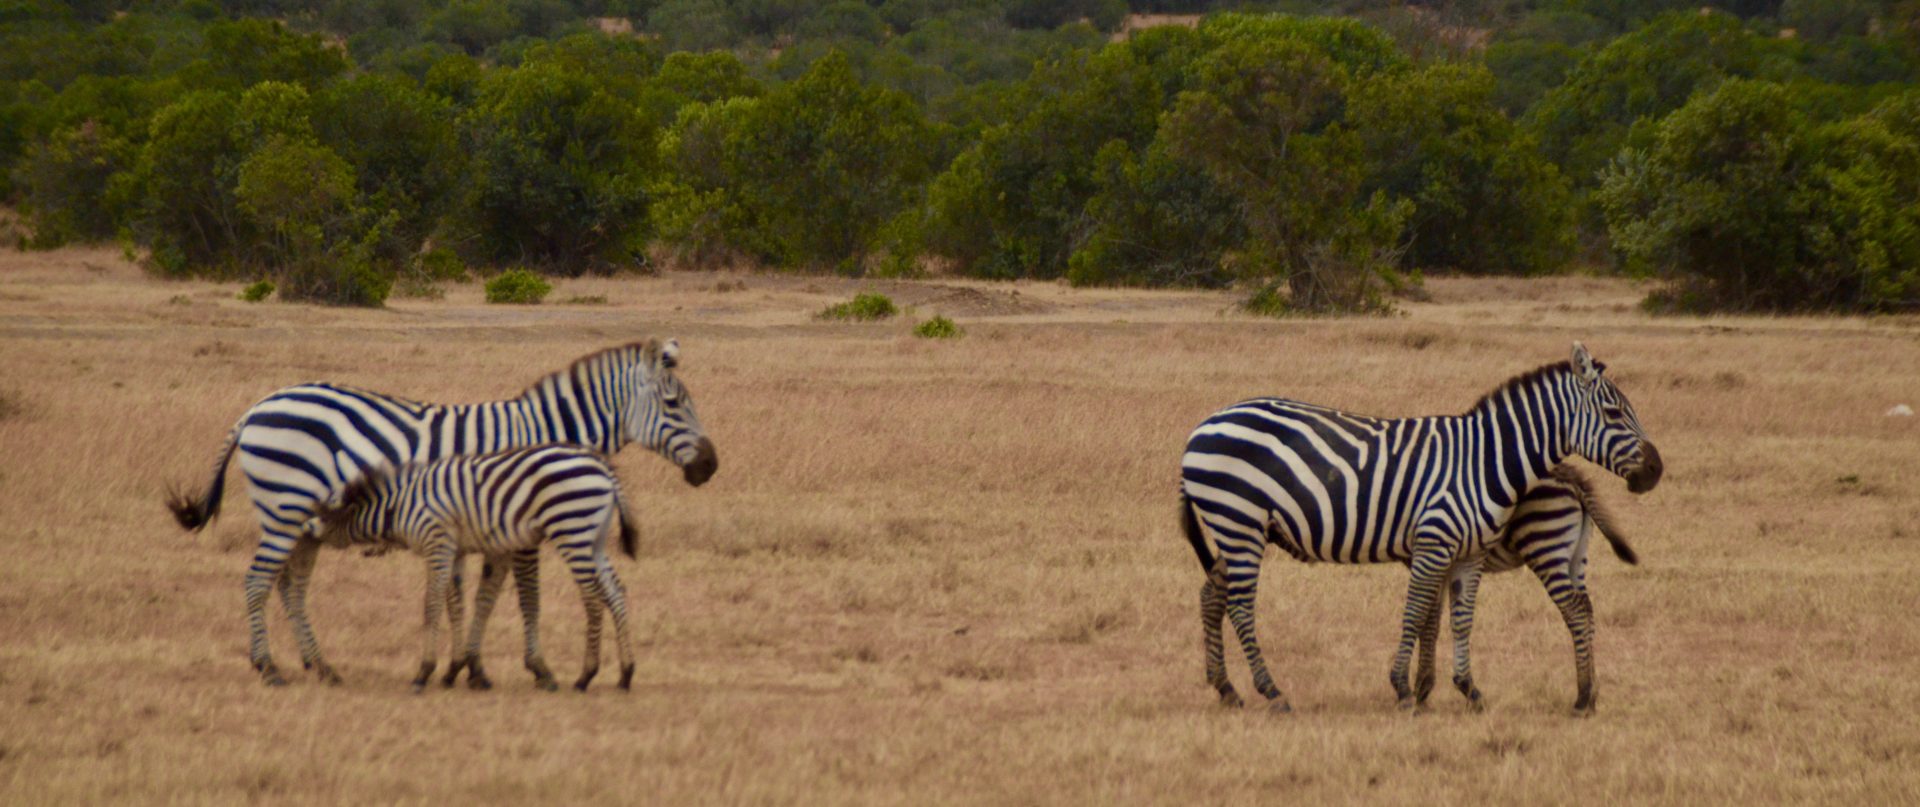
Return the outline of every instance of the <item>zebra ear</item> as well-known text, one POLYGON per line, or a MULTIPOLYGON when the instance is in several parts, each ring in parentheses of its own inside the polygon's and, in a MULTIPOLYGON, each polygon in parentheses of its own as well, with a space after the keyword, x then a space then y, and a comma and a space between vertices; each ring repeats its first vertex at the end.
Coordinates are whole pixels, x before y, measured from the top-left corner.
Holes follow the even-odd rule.
POLYGON ((676 339, 669 338, 662 346, 659 352, 659 363, 662 368, 671 369, 678 367, 679 355, 679 347, 676 339))
POLYGON ((1572 346, 1572 352, 1571 365, 1576 374, 1585 382, 1592 383, 1598 380, 1601 367, 1593 358, 1581 342, 1575 341, 1572 346))

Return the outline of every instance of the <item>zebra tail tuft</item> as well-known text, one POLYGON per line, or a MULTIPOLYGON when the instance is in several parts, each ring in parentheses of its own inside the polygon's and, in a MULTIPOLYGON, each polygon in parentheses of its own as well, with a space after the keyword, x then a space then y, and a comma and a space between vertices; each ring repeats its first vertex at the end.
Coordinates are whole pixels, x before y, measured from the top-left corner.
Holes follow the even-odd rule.
POLYGON ((223 496, 226 470, 236 446, 240 430, 240 424, 236 424, 230 431, 217 459, 207 492, 196 500, 189 492, 170 487, 166 496, 166 504, 181 527, 189 532, 198 532, 218 516, 223 496))
POLYGON ((1561 465, 1552 470, 1552 475, 1575 489, 1587 512, 1587 516, 1607 541, 1617 558, 1630 565, 1639 565, 1638 555, 1615 522, 1612 512, 1600 499, 1584 475, 1571 465, 1561 465))
POLYGON ((1180 498, 1180 511, 1181 525, 1185 535, 1196 553, 1204 573, 1211 573, 1214 567, 1215 559, 1196 518, 1190 497, 1183 491, 1180 498))
POLYGON ((624 501, 616 491, 615 502, 619 512, 620 522, 620 548, 625 555, 630 558, 637 558, 637 549, 639 537, 637 529, 634 524, 634 520, 624 501))

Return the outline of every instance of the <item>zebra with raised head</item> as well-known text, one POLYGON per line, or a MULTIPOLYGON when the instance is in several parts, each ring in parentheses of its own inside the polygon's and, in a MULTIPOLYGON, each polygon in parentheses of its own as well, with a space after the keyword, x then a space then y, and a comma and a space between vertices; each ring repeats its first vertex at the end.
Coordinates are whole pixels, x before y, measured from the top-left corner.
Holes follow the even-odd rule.
MULTIPOLYGON (((301 535, 314 510, 371 470, 448 457, 548 443, 578 444, 610 455, 634 442, 676 463, 691 486, 705 483, 717 469, 717 453, 700 424, 691 396, 675 374, 680 361, 677 340, 654 340, 598 351, 544 377, 513 398, 478 404, 428 404, 352 387, 321 383, 286 387, 257 402, 238 419, 219 452, 207 490, 197 498, 174 493, 167 503, 183 528, 199 531, 219 513, 226 467, 237 452, 262 533, 245 579, 251 662, 267 685, 285 684, 270 656, 264 606, 276 581, 300 646, 303 664, 325 681, 337 683, 340 677, 324 659, 307 616, 304 597, 320 544, 301 535)), ((519 586, 527 639, 526 664, 543 686, 552 688, 552 676, 538 652, 536 585, 528 577, 519 586)), ((538 556, 525 553, 514 561, 516 568, 530 576, 538 556)))
POLYGON ((1462 561, 1455 566, 1449 588, 1454 644, 1454 684, 1477 710, 1483 697, 1473 682, 1469 649, 1476 597, 1481 575, 1528 568, 1537 576, 1564 619, 1573 642, 1577 688, 1573 710, 1576 715, 1591 715, 1595 702, 1592 659, 1593 611, 1585 580, 1588 541, 1595 529, 1607 540, 1615 556, 1632 566, 1639 558, 1582 473, 1570 465, 1561 465, 1524 493, 1500 535, 1477 561, 1462 561))
POLYGON ((1182 459, 1181 526, 1207 577, 1200 594, 1208 679, 1226 705, 1241 701, 1228 679, 1219 647, 1223 620, 1231 620, 1252 670, 1254 686, 1277 711, 1291 708, 1265 666, 1255 635, 1256 588, 1261 561, 1271 544, 1301 561, 1347 563, 1403 562, 1411 568, 1401 638, 1389 679, 1403 709, 1420 705, 1431 691, 1442 587, 1458 559, 1475 558, 1506 523, 1523 494, 1569 456, 1577 454, 1627 479, 1632 492, 1651 491, 1663 473, 1660 457, 1626 400, 1582 345, 1574 343, 1571 361, 1547 365, 1502 383, 1462 415, 1382 420, 1274 397, 1244 401, 1208 417, 1191 433, 1182 459), (1408 664, 1418 644, 1421 668, 1413 687, 1408 684, 1408 664))
MULTIPOLYGON (((618 481, 605 459, 595 451, 571 446, 546 445, 487 454, 456 456, 369 470, 344 488, 337 503, 321 503, 302 536, 331 545, 395 542, 426 558, 425 638, 415 691, 422 691, 437 665, 441 611, 449 598, 456 557, 470 551, 496 560, 552 542, 573 573, 588 614, 586 654, 576 689, 584 691, 599 669, 600 608, 612 613, 621 667, 620 689, 629 689, 634 668, 624 589, 605 553, 607 540, 618 529, 621 548, 631 558, 636 543, 633 522, 620 497, 618 481)), ((458 615, 450 614, 452 637, 458 642, 461 625, 458 615)), ((476 615, 475 631, 484 628, 476 615)))

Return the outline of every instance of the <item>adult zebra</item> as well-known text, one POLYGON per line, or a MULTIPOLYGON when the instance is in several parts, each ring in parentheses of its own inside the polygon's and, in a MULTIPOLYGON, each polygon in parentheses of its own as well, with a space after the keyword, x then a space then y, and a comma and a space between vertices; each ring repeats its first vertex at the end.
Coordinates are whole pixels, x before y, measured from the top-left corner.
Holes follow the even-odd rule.
POLYGON ((1639 563, 1637 555, 1595 493, 1586 477, 1571 465, 1561 465, 1524 493, 1499 535, 1480 558, 1456 563, 1449 588, 1454 644, 1454 684, 1477 710, 1483 697, 1473 681, 1469 648, 1480 576, 1527 568, 1535 574, 1563 617, 1573 642, 1577 691, 1572 713, 1581 717, 1592 713, 1595 701, 1592 657, 1593 611, 1586 585, 1587 546, 1596 529, 1607 541, 1616 556, 1630 565, 1639 563))
MULTIPOLYGON (((1254 608, 1260 563, 1269 544, 1304 562, 1404 562, 1411 570, 1401 638, 1389 677, 1403 709, 1422 704, 1432 688, 1441 585, 1458 559, 1476 557, 1507 520, 1524 492, 1575 453, 1626 478, 1633 493, 1651 491, 1663 472, 1659 453, 1645 436, 1629 403, 1577 341, 1570 361, 1547 365, 1503 383, 1462 415, 1396 419, 1369 418, 1284 399, 1264 398, 1241 402, 1206 419, 1190 435, 1182 461, 1181 525, 1208 578, 1201 591, 1201 616, 1209 647, 1217 646, 1223 618, 1231 619, 1253 673, 1254 686, 1277 711, 1291 708, 1268 672, 1255 637, 1254 608), (1408 664, 1418 642, 1421 666, 1415 688, 1408 685, 1408 664)), ((1240 704, 1218 653, 1207 653, 1207 676, 1225 705, 1240 704)))
MULTIPOLYGON (((197 498, 174 493, 167 503, 183 528, 199 531, 219 513, 226 466, 237 451, 262 533, 245 579, 251 662, 267 685, 285 684, 271 658, 265 622, 265 602, 276 581, 301 649, 303 664, 328 683, 340 679, 322 655, 305 610, 305 593, 320 543, 301 535, 317 504, 328 501, 370 469, 545 443, 579 444, 611 455, 629 443, 638 443, 680 466, 687 484, 702 485, 717 469, 717 455, 698 418, 690 395, 674 373, 680 362, 678 341, 654 339, 598 351, 538 380, 517 397, 487 403, 460 405, 427 404, 351 387, 321 383, 294 386, 277 391, 250 407, 232 428, 217 457, 208 489, 197 498)), ((526 598, 530 587, 524 579, 520 588, 528 638, 528 668, 547 681, 552 679, 537 654, 537 606, 526 598)), ((523 555, 515 564, 531 569, 536 560, 523 555)))

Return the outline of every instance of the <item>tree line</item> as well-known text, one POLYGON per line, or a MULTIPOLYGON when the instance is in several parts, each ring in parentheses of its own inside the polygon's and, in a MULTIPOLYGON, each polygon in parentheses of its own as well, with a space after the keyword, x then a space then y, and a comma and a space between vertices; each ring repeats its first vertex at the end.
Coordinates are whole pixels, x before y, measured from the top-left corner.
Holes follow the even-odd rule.
POLYGON ((0 186, 23 217, 22 247, 119 239, 162 275, 276 279, 283 298, 370 305, 466 276, 470 267, 528 266, 563 275, 657 265, 741 264, 894 277, 941 270, 994 278, 1063 278, 1078 284, 1241 286, 1255 311, 1382 311, 1428 271, 1538 275, 1582 263, 1669 280, 1651 303, 1678 309, 1886 310, 1920 303, 1920 99, 1914 2, 1799 0, 1716 11, 1658 3, 1468 3, 1448 12, 1359 4, 1335 16, 1216 10, 1211 2, 971 0, 498 0, 14 4, 0 14, 0 186), (1130 11, 1211 12, 1196 25, 1118 32, 1130 11))

